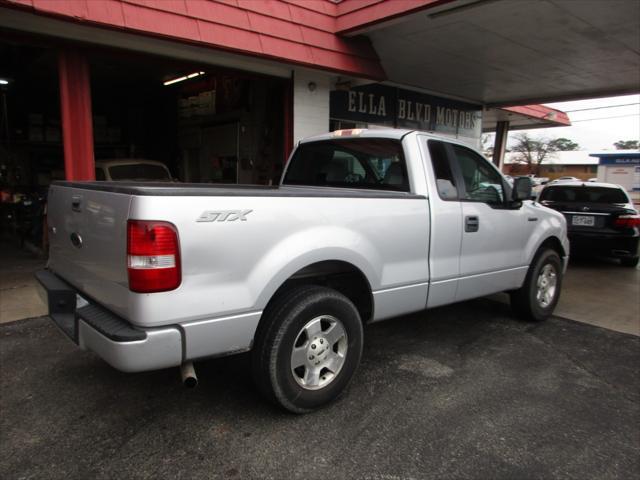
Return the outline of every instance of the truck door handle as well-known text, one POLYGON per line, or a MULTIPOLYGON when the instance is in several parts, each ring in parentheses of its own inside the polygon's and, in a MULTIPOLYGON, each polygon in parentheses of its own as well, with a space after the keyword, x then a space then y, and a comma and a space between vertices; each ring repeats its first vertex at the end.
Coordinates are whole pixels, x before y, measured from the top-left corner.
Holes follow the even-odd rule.
POLYGON ((79 196, 73 196, 72 199, 72 210, 76 212, 80 212, 81 210, 81 197, 79 196))
POLYGON ((477 232, 479 229, 479 220, 478 216, 466 216, 465 219, 465 232, 477 232))

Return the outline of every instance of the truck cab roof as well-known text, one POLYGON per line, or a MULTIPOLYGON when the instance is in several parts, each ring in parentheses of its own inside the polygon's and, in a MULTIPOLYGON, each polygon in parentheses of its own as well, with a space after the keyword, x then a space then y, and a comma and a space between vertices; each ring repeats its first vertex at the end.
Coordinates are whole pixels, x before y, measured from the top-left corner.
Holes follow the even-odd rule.
POLYGON ((415 130, 386 128, 376 129, 357 128, 355 129, 348 129, 338 130, 331 132, 310 137, 300 140, 300 144, 326 140, 333 140, 337 138, 385 138, 401 140, 406 135, 413 132, 415 130))
POLYGON ((383 128, 358 128, 354 129, 345 129, 317 135, 305 138, 299 141, 299 145, 307 143, 345 138, 383 138, 401 140, 406 136, 413 133, 418 133, 433 139, 461 145, 469 146, 470 144, 460 139, 432 133, 428 131, 405 129, 383 128))

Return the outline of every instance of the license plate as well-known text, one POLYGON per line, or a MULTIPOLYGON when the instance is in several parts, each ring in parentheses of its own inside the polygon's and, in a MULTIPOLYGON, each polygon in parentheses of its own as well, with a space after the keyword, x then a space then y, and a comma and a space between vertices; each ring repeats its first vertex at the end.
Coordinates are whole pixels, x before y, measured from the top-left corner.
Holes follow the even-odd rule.
POLYGON ((591 227, 595 225, 595 217, 591 216, 574 215, 572 218, 572 225, 577 226, 589 226, 591 227))

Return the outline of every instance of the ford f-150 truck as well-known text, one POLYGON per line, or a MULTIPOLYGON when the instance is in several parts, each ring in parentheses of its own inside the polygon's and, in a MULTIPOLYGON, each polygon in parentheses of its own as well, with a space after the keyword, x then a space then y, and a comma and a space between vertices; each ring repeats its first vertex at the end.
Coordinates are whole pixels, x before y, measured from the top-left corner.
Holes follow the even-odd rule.
POLYGON ((551 314, 557 302, 569 252, 565 219, 561 214, 529 200, 531 187, 529 178, 517 178, 512 187, 489 161, 463 143, 412 130, 344 130, 302 140, 292 154, 278 187, 98 182, 57 182, 51 188, 48 196, 50 248, 48 268, 37 274, 48 301, 50 317, 80 347, 94 352, 117 369, 131 372, 181 366, 185 378, 193 380, 193 360, 251 351, 253 375, 261 393, 292 412, 308 412, 334 399, 349 383, 360 361, 363 345, 363 324, 499 292, 510 292, 513 308, 524 318, 540 322, 551 314))

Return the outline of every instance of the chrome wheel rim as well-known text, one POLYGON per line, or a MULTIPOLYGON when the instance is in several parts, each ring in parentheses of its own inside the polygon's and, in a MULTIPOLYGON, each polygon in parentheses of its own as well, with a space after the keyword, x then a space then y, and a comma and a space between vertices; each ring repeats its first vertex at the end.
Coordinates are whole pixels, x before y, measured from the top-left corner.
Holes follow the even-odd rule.
POLYGON ((555 297, 557 286, 557 273, 555 267, 551 264, 546 264, 541 270, 538 276, 537 283, 537 288, 536 299, 539 305, 543 308, 547 308, 553 301, 555 297))
POLYGON ((308 322, 298 333, 291 352, 291 371, 296 382, 303 388, 309 390, 318 390, 324 388, 336 379, 345 363, 348 347, 348 340, 346 331, 341 321, 332 316, 324 315, 315 318, 308 322))

